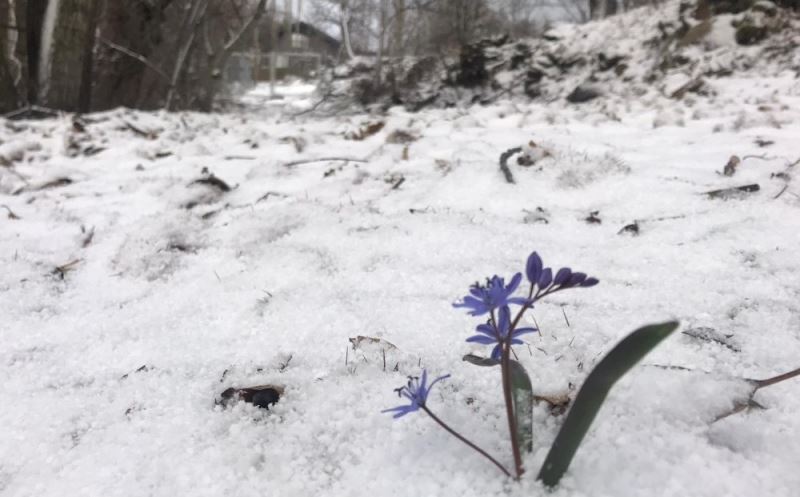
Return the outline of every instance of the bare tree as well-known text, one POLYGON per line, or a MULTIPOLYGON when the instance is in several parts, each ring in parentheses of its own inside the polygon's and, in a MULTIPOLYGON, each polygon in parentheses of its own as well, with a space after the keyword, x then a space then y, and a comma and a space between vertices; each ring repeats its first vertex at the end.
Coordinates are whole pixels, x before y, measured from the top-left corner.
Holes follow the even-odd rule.
POLYGON ((15 14, 13 6, 9 0, 0 0, 0 111, 7 112, 15 108, 19 105, 20 101, 18 70, 16 72, 13 64, 14 58, 14 46, 18 30, 15 20, 15 14))

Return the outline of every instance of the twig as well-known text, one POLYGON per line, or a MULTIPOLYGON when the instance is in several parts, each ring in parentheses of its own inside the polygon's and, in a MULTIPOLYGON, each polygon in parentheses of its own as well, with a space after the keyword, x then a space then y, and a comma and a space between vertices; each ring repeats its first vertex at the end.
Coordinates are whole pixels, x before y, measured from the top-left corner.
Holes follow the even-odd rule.
POLYGON ((51 273, 56 274, 63 280, 67 272, 73 270, 83 259, 76 259, 62 265, 56 267, 51 273))
POLYGON ((736 194, 759 192, 760 188, 759 184, 750 184, 741 186, 723 189, 709 191, 702 193, 710 198, 724 198, 736 194))
POLYGON ((342 157, 324 157, 320 158, 309 159, 293 161, 284 164, 284 166, 290 168, 299 165, 318 162, 333 161, 353 162, 366 163, 367 161, 363 159, 352 158, 342 157))
POLYGON ((773 197, 773 201, 775 199, 777 199, 787 190, 789 185, 787 183, 780 191, 780 192, 773 197))
POLYGON ((99 41, 114 50, 116 50, 140 62, 152 70, 168 82, 170 81, 169 76, 163 71, 152 63, 144 56, 125 47, 112 42, 102 37, 99 37, 99 41))
POLYGON ((766 161, 776 160, 779 157, 769 157, 765 154, 760 154, 762 155, 748 155, 742 156, 741 160, 752 159, 758 159, 766 161))
POLYGON ((314 112, 318 107, 329 99, 333 94, 333 90, 331 89, 322 96, 321 99, 309 108, 291 115, 290 118, 291 119, 310 113, 314 112))
POLYGON ((132 131, 136 134, 144 138, 149 139, 155 139, 155 133, 151 132, 147 132, 127 121, 123 121, 127 128, 132 131))
POLYGON ((236 155, 230 155, 222 157, 225 160, 256 160, 256 157, 252 156, 236 155))
POLYGON ((11 111, 3 115, 4 118, 12 120, 16 118, 21 118, 30 114, 37 113, 51 117, 55 117, 59 115, 60 111, 50 108, 37 105, 28 105, 13 111, 11 111))
POLYGON ((794 377, 800 376, 800 368, 796 368, 798 369, 767 379, 763 380, 753 380, 756 384, 756 389, 762 388, 773 385, 780 382, 790 379, 794 377))
POLYGON ((4 208, 6 209, 8 214, 7 215, 8 219, 15 220, 17 220, 22 219, 12 211, 9 206, 2 204, 4 205, 0 205, 0 207, 4 208))
POLYGON ((508 150, 501 154, 499 161, 500 169, 504 176, 508 184, 514 184, 515 182, 513 175, 510 170, 507 163, 508 159, 513 155, 522 151, 522 147, 516 147, 508 150))
MULTIPOLYGON (((566 323, 569 328, 570 326, 571 328, 570 323, 566 314, 563 306, 561 306, 562 313, 564 317, 566 323)), ((571 342, 570 343, 571 345, 571 342)))

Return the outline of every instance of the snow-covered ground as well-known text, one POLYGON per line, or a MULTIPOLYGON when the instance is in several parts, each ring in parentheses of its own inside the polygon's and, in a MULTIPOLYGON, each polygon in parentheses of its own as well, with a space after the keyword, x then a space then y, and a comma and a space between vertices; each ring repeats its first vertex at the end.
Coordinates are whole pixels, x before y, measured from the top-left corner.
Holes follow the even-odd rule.
POLYGON ((489 351, 464 342, 477 322, 451 306, 477 279, 522 271, 527 254, 536 249, 549 265, 585 271, 602 281, 596 288, 560 293, 534 311, 542 332, 517 349, 538 394, 574 393, 589 370, 616 341, 640 324, 678 318, 683 330, 707 326, 730 338, 731 348, 675 334, 615 387, 555 496, 794 496, 800 486, 800 381, 789 381, 761 391, 755 399, 766 407, 713 422, 742 392, 741 378, 765 378, 800 366, 800 189, 777 173, 796 174, 800 157, 800 85, 792 73, 777 78, 733 78, 717 83, 716 98, 689 103, 631 101, 571 107, 504 101, 485 107, 335 117, 142 113, 123 110, 88 116, 80 132, 69 117, 0 125, 0 231, 0 393, 0 494, 10 496, 409 496, 546 495, 534 477, 561 422, 543 404, 535 407, 535 442, 521 483, 510 482, 419 412, 396 421, 379 411, 399 404, 393 390, 424 366, 434 375, 453 374, 431 394, 429 408, 510 465, 498 371, 461 362, 463 353, 489 351), (214 402, 224 389, 262 384, 283 385, 286 393, 269 412, 242 402, 225 409, 214 402), (532 140, 552 154, 528 169, 510 161, 516 184, 507 184, 497 165, 501 152, 532 140), (348 337, 378 337, 398 346, 383 357, 351 347, 348 337), (709 199, 703 191, 757 183, 761 190, 735 199, 709 199), (719 174, 734 153, 743 160, 733 178, 719 174), (382 119, 386 127, 362 140, 348 139, 382 119), (232 189, 201 183, 205 169, 232 189), (323 157, 348 158, 352 161, 292 162, 323 157), (618 232, 638 220, 639 236, 618 232), (697 370, 663 369, 651 365, 681 366, 697 370), (601 224, 584 221, 595 210, 601 224))

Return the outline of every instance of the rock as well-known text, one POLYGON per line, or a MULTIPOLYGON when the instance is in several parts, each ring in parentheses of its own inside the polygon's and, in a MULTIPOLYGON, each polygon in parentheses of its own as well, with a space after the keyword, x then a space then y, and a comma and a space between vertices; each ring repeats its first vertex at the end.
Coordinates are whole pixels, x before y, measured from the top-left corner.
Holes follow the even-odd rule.
POLYGON ((217 405, 229 406, 236 402, 241 401, 253 404, 258 407, 268 409, 270 405, 275 404, 284 393, 285 387, 278 385, 261 385, 252 387, 240 388, 231 387, 222 392, 216 400, 217 405))
POLYGON ((603 53, 599 53, 597 59, 598 69, 602 72, 607 71, 617 66, 625 57, 621 55, 607 56, 603 53))
POLYGON ((736 28, 735 35, 735 39, 738 44, 746 46, 757 44, 768 36, 768 29, 764 26, 758 26, 750 22, 745 21, 736 28))
POLYGON ((583 84, 576 87, 566 98, 567 101, 571 103, 584 103, 592 100, 598 97, 602 96, 602 92, 595 87, 583 84))
POLYGON ((711 33, 712 27, 712 20, 707 19, 690 28, 679 40, 676 47, 680 48, 698 43, 702 41, 711 33))
POLYGON ((472 44, 462 48, 459 61, 459 69, 456 80, 457 84, 464 87, 470 88, 484 85, 489 80, 489 75, 486 66, 486 55, 483 47, 477 44, 472 44))
POLYGON ((545 72, 538 68, 533 67, 527 71, 524 82, 524 93, 530 98, 536 98, 542 95, 541 82, 545 76, 545 72))
POLYGON ((524 64, 530 59, 531 55, 531 49, 527 44, 523 43, 517 43, 514 47, 514 51, 510 59, 510 69, 515 70, 524 64))

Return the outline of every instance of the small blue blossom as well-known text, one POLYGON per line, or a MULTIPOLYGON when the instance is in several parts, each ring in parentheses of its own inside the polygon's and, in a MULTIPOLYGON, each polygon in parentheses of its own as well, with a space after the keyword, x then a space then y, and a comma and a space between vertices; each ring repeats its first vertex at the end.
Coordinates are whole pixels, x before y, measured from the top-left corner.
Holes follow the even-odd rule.
POLYGON ((425 406, 428 395, 435 384, 439 381, 450 377, 449 374, 436 378, 428 387, 427 382, 427 371, 423 369, 421 378, 415 377, 409 377, 408 384, 395 390, 399 397, 404 397, 410 401, 410 405, 405 405, 392 408, 381 411, 383 413, 392 412, 395 419, 416 411, 425 406))
POLYGON ((500 308, 498 315, 498 322, 496 327, 488 323, 477 326, 476 331, 479 333, 466 339, 467 342, 477 343, 487 345, 495 344, 491 354, 491 358, 496 359, 500 359, 502 352, 502 347, 504 343, 510 339, 512 346, 524 343, 518 337, 521 335, 537 331, 535 328, 520 328, 514 329, 509 338, 509 330, 511 326, 510 311, 509 306, 504 306, 500 308))
POLYGON ((518 289, 522 277, 521 273, 516 273, 507 286, 504 279, 496 275, 487 281, 485 286, 475 284, 470 289, 470 295, 464 297, 462 302, 452 304, 457 308, 466 308, 470 310, 469 314, 475 316, 483 315, 503 306, 510 304, 515 304, 524 305, 527 301, 523 298, 510 296, 518 289))

